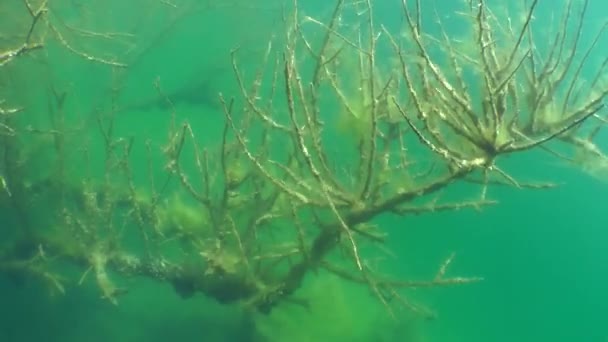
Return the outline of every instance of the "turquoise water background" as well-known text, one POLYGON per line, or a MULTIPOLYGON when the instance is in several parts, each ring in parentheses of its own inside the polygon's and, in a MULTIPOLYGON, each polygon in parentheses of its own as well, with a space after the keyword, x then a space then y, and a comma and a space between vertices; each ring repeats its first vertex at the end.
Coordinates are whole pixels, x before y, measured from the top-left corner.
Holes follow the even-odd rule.
MULTIPOLYGON (((519 189, 505 187, 491 188, 489 195, 500 203, 480 211, 468 210, 399 218, 383 217, 377 221, 389 234, 388 246, 398 258, 389 265, 391 270, 406 277, 430 278, 445 258, 453 252, 457 255, 449 274, 484 277, 482 282, 459 286, 411 291, 412 298, 430 308, 437 315, 435 319, 394 324, 382 334, 356 336, 362 325, 369 331, 375 329, 369 317, 377 308, 366 311, 368 291, 348 288, 344 290, 340 309, 333 313, 311 312, 288 315, 294 322, 264 321, 266 331, 276 324, 278 340, 291 341, 293 336, 310 334, 310 341, 514 342, 548 341, 607 342, 608 337, 608 166, 591 172, 566 163, 541 152, 535 151, 501 160, 501 165, 520 180, 556 182, 560 187, 543 190, 519 189), (329 324, 336 329, 318 328, 329 324)), ((92 282, 68 287, 67 295, 49 297, 46 289, 35 283, 17 284, 0 275, 0 341, 257 341, 252 333, 256 320, 232 307, 225 307, 201 296, 181 300, 168 285, 141 279, 127 280, 132 291, 115 307, 99 298, 99 291, 92 282)), ((212 93, 237 94, 228 54, 231 48, 240 46, 238 61, 246 71, 259 61, 267 40, 280 25, 280 1, 271 1, 212 10, 187 17, 170 35, 138 62, 129 75, 122 97, 154 98, 153 81, 158 78, 169 92, 191 77, 209 78, 203 85, 212 93)), ((84 110, 102 95, 112 75, 104 66, 91 66, 51 45, 49 49, 49 61, 55 82, 81 91, 72 106, 84 110)), ((117 131, 143 138, 151 137, 156 148, 165 143, 168 117, 159 108, 135 111, 118 119, 117 131)), ((178 107, 178 117, 190 119, 201 141, 212 144, 216 141, 224 118, 212 98, 198 105, 178 107)), ((401 22, 398 0, 375 0, 377 23, 398 28, 401 22)), ((590 0, 584 32, 594 32, 608 17, 608 3, 600 0, 590 0)), ((552 13, 562 7, 563 1, 541 0, 533 21, 536 28, 550 27, 552 13)), ((331 11, 330 1, 302 2, 301 13, 324 18, 331 11)), ((435 0, 441 15, 452 16, 460 1, 435 0)), ((117 23, 139 14, 105 6, 117 23)), ((594 53, 600 61, 608 55, 608 38, 607 34, 594 53)), ((11 213, 9 208, 0 208, 4 228, 0 232, 10 232, 11 213)), ((598 144, 608 152, 608 134, 604 131, 598 138, 598 144)), ((152 23, 167 19, 153 11, 152 23)), ((342 291, 341 286, 331 282, 328 290, 342 291)), ((451 188, 455 196, 469 189, 451 188)), ((593 36, 585 34, 581 40, 588 44, 593 36)), ((595 75, 592 68, 582 74, 595 75)), ((69 6, 60 8, 70 15, 69 6)))

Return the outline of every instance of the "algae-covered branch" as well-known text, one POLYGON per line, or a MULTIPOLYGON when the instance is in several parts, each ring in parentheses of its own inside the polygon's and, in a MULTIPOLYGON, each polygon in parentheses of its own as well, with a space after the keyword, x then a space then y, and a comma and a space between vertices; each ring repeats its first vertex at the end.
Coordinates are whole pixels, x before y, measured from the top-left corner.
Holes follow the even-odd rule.
MULTIPOLYGON (((375 220, 382 215, 413 215, 465 209, 478 210, 497 203, 491 196, 492 187, 549 188, 554 185, 519 179, 501 165, 502 157, 536 149, 566 161, 582 152, 599 163, 607 159, 594 140, 606 122, 605 100, 608 93, 607 60, 597 46, 606 41, 606 23, 593 33, 583 30, 588 1, 569 1, 558 14, 554 31, 535 25, 535 14, 542 1, 532 1, 524 8, 482 0, 464 1, 460 10, 448 19, 430 2, 394 0, 394 19, 379 14, 378 0, 334 0, 325 17, 300 13, 300 5, 290 6, 273 36, 256 44, 258 53, 250 54, 241 48, 226 52, 221 59, 231 74, 233 87, 199 95, 204 99, 217 98, 217 106, 177 103, 176 92, 166 91, 162 77, 147 85, 157 99, 144 109, 124 103, 126 87, 155 53, 166 59, 160 38, 177 34, 185 12, 171 12, 188 1, 154 8, 161 17, 168 10, 169 23, 152 33, 119 19, 94 22, 86 8, 75 14, 53 1, 23 1, 24 6, 2 4, 0 9, 15 16, 22 25, 2 28, 0 44, 0 209, 5 237, 0 250, 0 272, 15 279, 33 279, 69 295, 70 285, 94 281, 103 297, 115 304, 137 288, 126 287, 126 277, 146 277, 170 284, 183 299, 200 293, 225 304, 239 303, 266 313, 285 302, 293 302, 310 274, 332 274, 345 281, 368 287, 390 313, 398 306, 413 309, 403 289, 464 284, 481 280, 478 276, 450 275, 453 253, 429 279, 401 279, 369 265, 368 259, 391 238, 375 220), (100 92, 68 86, 73 81, 63 59, 99 77, 100 92), (474 196, 455 198, 449 195, 452 187, 464 184, 474 188, 474 196), (65 270, 66 264, 77 266, 82 272, 74 279, 65 270), (455 33, 447 29, 447 20, 463 29, 455 33)), ((182 83, 177 89, 208 89, 182 83)), ((217 3, 206 6, 189 8, 211 11, 217 3)))

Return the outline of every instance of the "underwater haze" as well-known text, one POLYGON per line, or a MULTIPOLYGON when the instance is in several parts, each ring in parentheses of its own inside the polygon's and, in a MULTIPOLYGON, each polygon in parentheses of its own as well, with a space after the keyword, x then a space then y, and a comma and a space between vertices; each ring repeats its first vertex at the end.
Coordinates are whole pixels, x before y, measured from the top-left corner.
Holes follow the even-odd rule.
POLYGON ((221 0, 20 0, 0 5, 0 341, 136 341, 275 342, 282 341, 525 342, 552 341, 608 342, 608 131, 608 2, 600 0, 433 0, 221 0), (513 50, 506 69, 497 71, 513 50), (555 64, 543 69, 543 57, 555 64))

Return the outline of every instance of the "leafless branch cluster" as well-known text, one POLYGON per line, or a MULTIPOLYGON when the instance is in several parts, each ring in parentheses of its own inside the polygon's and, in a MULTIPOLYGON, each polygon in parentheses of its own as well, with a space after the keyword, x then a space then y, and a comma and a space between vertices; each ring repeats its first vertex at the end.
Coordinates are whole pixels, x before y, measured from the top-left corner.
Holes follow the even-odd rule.
MULTIPOLYGON (((436 18, 442 37, 431 37, 422 33, 420 16, 413 12, 403 0, 403 10, 407 23, 407 43, 415 46, 414 58, 391 37, 391 42, 399 58, 401 73, 414 108, 412 113, 395 102, 403 116, 423 144, 437 154, 458 166, 479 166, 488 171, 494 171, 517 186, 514 180, 496 166, 494 162, 498 156, 539 147, 556 138, 569 142, 586 127, 593 126, 583 140, 590 144, 603 123, 601 115, 608 89, 604 76, 608 58, 596 66, 590 65, 589 59, 597 49, 597 43, 603 38, 608 23, 604 23, 586 49, 581 46, 582 27, 588 2, 584 0, 579 8, 569 0, 560 19, 559 30, 546 46, 540 45, 540 36, 532 21, 539 1, 532 2, 522 22, 502 21, 487 5, 486 1, 469 1, 469 12, 458 13, 470 23, 470 31, 463 44, 456 43, 448 36, 440 18, 436 18), (440 49, 447 64, 441 67, 429 51, 434 48, 440 49), (591 77, 591 82, 584 81, 582 71, 584 67, 593 67, 596 72, 591 77), (587 126, 581 124, 588 119, 592 122, 587 126)), ((416 11, 420 11, 420 1, 416 1, 416 11)))
MULTIPOLYGON (((223 303, 240 302, 266 313, 293 296, 311 272, 329 272, 349 282, 364 284, 392 313, 395 303, 417 312, 426 312, 405 298, 402 289, 462 284, 481 280, 476 277, 455 277, 447 275, 455 255, 450 255, 431 279, 420 281, 393 279, 369 264, 367 246, 382 248, 387 236, 372 220, 382 214, 409 215, 483 207, 496 203, 486 197, 489 185, 543 188, 552 184, 525 184, 497 165, 501 156, 536 149, 567 159, 552 143, 557 142, 606 158, 593 141, 606 121, 603 102, 608 94, 605 72, 608 59, 601 61, 590 81, 583 81, 583 71, 605 33, 606 23, 585 48, 580 40, 587 1, 580 8, 568 1, 560 20, 562 27, 544 48, 533 18, 539 0, 532 1, 519 21, 494 13, 485 0, 468 0, 459 16, 469 29, 461 40, 449 34, 443 20, 431 5, 424 11, 420 0, 401 0, 402 33, 381 25, 372 0, 336 0, 328 21, 302 15, 296 2, 293 12, 284 17, 285 33, 269 42, 258 68, 251 70, 241 64, 238 48, 229 55, 240 94, 219 96, 225 117, 219 146, 204 146, 190 121, 179 122, 175 106, 158 81, 156 91, 172 115, 163 152, 166 161, 163 177, 159 179, 153 141, 145 144, 147 171, 143 182, 133 170, 133 149, 138 142, 115 134, 116 112, 100 114, 96 125, 103 143, 102 156, 92 156, 88 147, 79 147, 85 167, 77 181, 55 176, 19 189, 19 197, 57 197, 52 226, 26 234, 30 259, 13 261, 10 247, 0 257, 0 270, 40 270, 55 258, 72 260, 85 269, 80 283, 91 273, 105 298, 115 303, 126 290, 114 282, 112 272, 130 276, 145 276, 170 283, 183 298, 200 292, 223 303), (447 188, 462 181, 480 185, 480 197, 448 201, 443 195, 447 188), (92 158, 103 159, 103 170, 89 170, 92 158), (437 26, 428 30, 422 25, 428 12, 437 26)), ((0 54, 2 65, 39 46, 28 34, 23 44, 0 54)), ((82 57, 116 67, 123 64, 79 53, 52 25, 49 29, 64 47, 82 57)), ((46 2, 37 10, 27 6, 32 19, 30 31, 44 18, 46 2)), ((63 291, 58 276, 37 272, 63 291)), ((18 109, 3 108, 0 116, 10 115, 18 109)), ((7 124, 5 132, 15 133, 7 124)))
MULTIPOLYGON (((252 86, 247 86, 233 56, 233 63, 244 101, 242 110, 237 110, 234 103, 223 100, 228 123, 243 153, 253 167, 251 171, 271 183, 276 190, 298 210, 313 217, 319 231, 308 233, 310 244, 301 246, 301 260, 290 267, 287 275, 274 291, 273 300, 294 293, 307 272, 321 266, 348 279, 366 283, 382 302, 388 282, 383 282, 366 266, 358 246, 366 241, 379 242, 383 239, 378 232, 358 228, 380 214, 389 212, 403 214, 484 206, 493 202, 486 200, 486 187, 494 181, 520 187, 524 185, 495 164, 499 156, 534 149, 554 140, 570 141, 583 130, 588 120, 593 133, 582 138, 588 145, 601 126, 605 98, 608 93, 608 87, 603 79, 605 60, 590 83, 582 81, 581 71, 605 31, 605 24, 585 49, 578 44, 587 2, 580 9, 568 2, 561 20, 563 27, 550 43, 546 53, 537 50, 538 40, 531 25, 537 1, 531 3, 521 23, 502 23, 484 1, 469 1, 466 12, 460 13, 470 29, 461 47, 447 32, 439 16, 434 17, 443 36, 435 37, 423 31, 421 1, 403 2, 401 8, 406 25, 401 38, 375 22, 374 8, 371 1, 337 1, 331 19, 325 22, 296 13, 285 19, 289 27, 279 50, 269 43, 264 69, 257 70, 252 86), (466 180, 476 174, 481 174, 482 194, 478 200, 455 203, 438 203, 436 194, 454 182, 466 180), (339 246, 344 248, 355 266, 349 275, 329 264, 328 255, 339 246), (354 143, 332 129, 331 122, 343 120, 347 117, 354 143), (433 164, 422 167, 420 145, 432 153, 433 164), (342 24, 342 18, 357 18, 356 24, 342 24), (574 40, 569 37, 568 30, 574 30, 574 40), (344 157, 354 147, 350 160, 344 157), (345 151, 332 152, 334 147, 345 151), (426 198, 429 204, 420 204, 426 198)), ((476 279, 455 278, 444 283, 468 282, 476 279)), ((431 285, 440 285, 445 281, 439 276, 431 285)))

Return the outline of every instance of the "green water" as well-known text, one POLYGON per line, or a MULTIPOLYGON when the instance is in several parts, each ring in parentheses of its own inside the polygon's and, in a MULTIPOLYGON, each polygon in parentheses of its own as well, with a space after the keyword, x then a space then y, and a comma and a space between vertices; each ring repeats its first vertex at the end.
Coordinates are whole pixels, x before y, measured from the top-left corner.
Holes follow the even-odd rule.
MULTIPOLYGON (((608 190, 608 163, 569 163, 538 149, 500 158, 500 167, 521 182, 545 182, 559 185, 546 190, 490 185, 487 197, 498 202, 481 208, 401 216, 381 214, 372 221, 388 236, 381 251, 361 243, 364 264, 400 279, 432 280, 441 264, 454 252, 455 256, 445 276, 484 278, 475 283, 403 290, 410 308, 396 310, 393 319, 368 286, 353 283, 322 270, 309 273, 293 296, 265 315, 240 303, 223 304, 200 293, 182 299, 169 282, 147 277, 124 277, 112 272, 111 279, 129 292, 118 297, 117 306, 105 299, 88 267, 46 252, 61 280, 65 294, 37 278, 0 271, 0 341, 371 341, 451 342, 554 341, 608 342, 608 265, 606 221, 608 190)), ((52 129, 61 130, 65 167, 61 176, 76 185, 101 184, 106 179, 103 130, 110 124, 106 115, 114 109, 113 136, 134 139, 128 159, 137 195, 151 196, 150 176, 159 190, 167 176, 165 154, 173 123, 189 122, 198 148, 218 148, 226 120, 218 95, 235 99, 235 108, 244 105, 229 54, 234 49, 236 67, 249 88, 272 38, 273 55, 280 61, 285 21, 292 13, 292 1, 207 1, 203 0, 161 1, 49 1, 43 18, 60 29, 77 53, 66 48, 48 26, 37 27, 34 37, 45 41, 44 48, 24 55, 0 68, 0 99, 11 99, 5 104, 24 109, 14 120, 1 121, 15 127, 16 137, 3 138, 0 175, 6 178, 6 189, 19 188, 30 211, 21 212, 13 205, 14 191, 0 193, 0 264, 14 259, 12 244, 22 236, 24 221, 41 233, 63 229, 50 222, 64 210, 56 192, 38 193, 27 186, 56 173, 60 160, 52 129), (7 171, 17 161, 25 165, 19 176, 20 186, 12 184, 7 171), (113 62, 126 62, 128 68, 114 67, 98 61, 87 61, 84 54, 113 62), (77 29, 130 34, 101 37, 78 32, 77 29), (66 96, 59 116, 48 115, 58 106, 62 92, 66 96), (6 157, 15 145, 23 159, 6 157), (164 95, 175 102, 168 106, 164 95)), ((23 3, 0 4, 0 52, 19 45, 31 21, 23 3)), ((547 49, 551 36, 543 36, 544 28, 555 27, 564 2, 540 0, 533 21, 538 51, 547 49)), ((375 23, 397 33, 404 25, 400 1, 372 0, 375 23)), ((328 137, 333 157, 346 165, 354 152, 345 148, 355 134, 333 115, 340 110, 330 109, 326 121, 338 125, 337 133, 328 137)), ((606 19, 608 5, 599 0, 589 0, 580 45, 588 47, 606 19)), ((447 32, 458 38, 465 28, 456 11, 469 8, 460 1, 435 0, 447 32)), ((333 1, 300 1, 298 16, 329 20, 333 1)), ((602 36, 580 78, 592 78, 608 54, 608 34, 602 36)), ((175 178, 167 186, 161 203, 194 204, 175 178)), ((479 187, 459 183, 441 192, 441 198, 466 200, 479 194, 479 187)), ((429 36, 442 34, 433 23, 432 2, 423 2, 422 17, 429 36)), ((185 172, 194 179, 198 176, 192 144, 183 149, 185 172)), ((136 232, 123 234, 121 244, 135 253, 145 249, 136 232)), ((603 151, 608 150, 608 136, 604 128, 593 140, 603 151)), ((169 244, 163 255, 169 260, 182 258, 178 248, 169 244)), ((279 154, 287 143, 278 135, 272 148, 279 154)), ((388 44, 382 48, 379 63, 390 63, 388 44)), ((26 250, 19 260, 27 262, 41 245, 26 250)), ((321 30, 311 30, 311 40, 318 45, 321 30)), ((128 187, 123 177, 110 178, 119 187, 128 187)), ((294 240, 291 229, 278 239, 294 240)), ((332 257, 349 255, 344 247, 332 257)), ((300 58, 304 61, 311 56, 303 49, 300 58)), ((125 231, 138 231, 131 221, 125 231)), ((342 24, 348 28, 351 17, 345 16, 342 24)), ((605 108, 597 115, 607 117, 605 108)))

